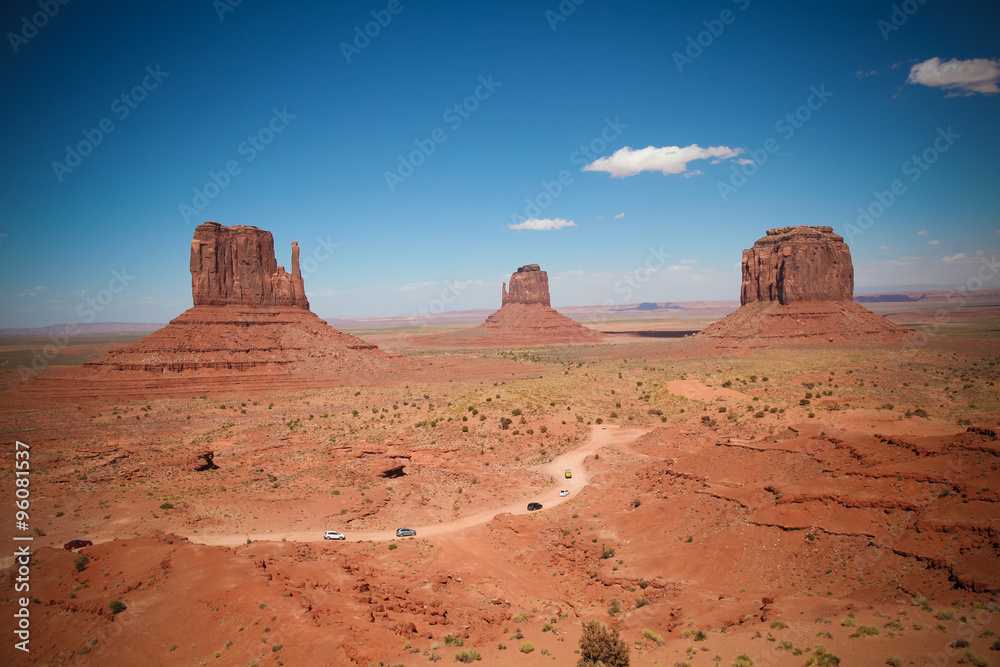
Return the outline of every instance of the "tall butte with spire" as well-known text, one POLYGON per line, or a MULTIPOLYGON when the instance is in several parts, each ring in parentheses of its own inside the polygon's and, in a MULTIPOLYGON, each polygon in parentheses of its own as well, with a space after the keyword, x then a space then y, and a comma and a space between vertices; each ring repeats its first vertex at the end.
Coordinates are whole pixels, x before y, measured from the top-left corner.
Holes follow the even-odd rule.
POLYGON ((167 325, 134 343, 116 349, 100 359, 64 373, 54 373, 35 380, 38 392, 52 386, 54 393, 69 391, 78 396, 132 393, 139 395, 184 395, 211 390, 242 393, 317 387, 343 382, 358 383, 388 377, 409 363, 405 358, 388 354, 355 336, 338 331, 310 311, 300 267, 298 243, 292 243, 291 274, 276 262, 272 233, 252 226, 225 226, 209 221, 195 228, 190 257, 193 306, 167 325))
POLYGON ((913 332, 882 317, 853 301, 854 273, 850 251, 843 239, 828 226, 793 226, 767 230, 766 235, 743 252, 742 266, 741 307, 722 320, 711 325, 696 335, 702 338, 715 338, 720 346, 757 346, 785 342, 824 343, 860 341, 883 342, 901 340, 913 332))

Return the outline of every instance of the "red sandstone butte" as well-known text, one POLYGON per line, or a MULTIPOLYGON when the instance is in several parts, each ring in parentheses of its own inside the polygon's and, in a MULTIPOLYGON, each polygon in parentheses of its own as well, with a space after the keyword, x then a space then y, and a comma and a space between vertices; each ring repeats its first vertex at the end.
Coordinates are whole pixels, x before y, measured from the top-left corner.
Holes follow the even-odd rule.
POLYGON ((503 283, 501 298, 501 308, 492 314, 477 328, 419 337, 421 343, 429 346, 456 347, 485 347, 503 345, 539 345, 569 343, 596 342, 603 340, 603 335, 598 331, 586 327, 551 308, 547 273, 541 270, 538 264, 530 264, 520 267, 511 277, 509 283, 503 283))
POLYGON ((711 325, 697 335, 717 339, 719 345, 738 344, 762 345, 772 342, 805 342, 894 341, 909 336, 911 332, 853 302, 854 278, 853 265, 848 245, 828 226, 793 226, 769 230, 751 248, 743 251, 741 297, 741 307, 722 320, 711 325))
POLYGON ((165 326, 136 342, 116 349, 98 360, 64 372, 56 372, 34 381, 25 389, 55 399, 118 394, 154 396, 192 393, 192 387, 215 392, 260 392, 290 385, 299 388, 326 386, 333 382, 365 382, 393 376, 409 364, 408 359, 388 354, 357 337, 336 330, 310 311, 298 262, 298 244, 292 243, 292 274, 276 263, 272 233, 250 226, 223 226, 212 221, 196 227, 191 247, 192 294, 194 305, 165 326))
POLYGON ((252 226, 223 226, 215 222, 207 222, 196 227, 191 247, 192 294, 194 306, 246 305, 251 306, 295 306, 309 310, 309 306, 299 265, 299 251, 297 242, 292 242, 292 275, 287 274, 283 267, 276 264, 272 233, 252 226))

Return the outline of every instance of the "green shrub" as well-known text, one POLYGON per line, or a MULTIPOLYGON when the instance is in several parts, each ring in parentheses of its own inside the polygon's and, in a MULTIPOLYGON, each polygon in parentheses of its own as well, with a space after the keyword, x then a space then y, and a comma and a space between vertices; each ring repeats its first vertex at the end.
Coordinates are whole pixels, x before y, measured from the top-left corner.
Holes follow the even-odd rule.
POLYGON ((862 625, 857 628, 855 632, 850 635, 851 638, 856 638, 866 636, 878 636, 879 632, 878 627, 866 625, 862 625))
POLYGON ((159 507, 159 509, 164 510, 169 510, 174 508, 173 504, 169 502, 163 502, 159 507))
POLYGON ((903 661, 901 657, 897 655, 892 655, 887 659, 886 663, 892 667, 901 667, 903 661))
POLYGON ((601 556, 602 559, 608 559, 612 558, 615 554, 615 549, 606 545, 602 545, 602 549, 601 556))
POLYGON ((529 654, 534 650, 534 645, 530 642, 522 642, 519 649, 522 653, 529 654))
POLYGON ((620 639, 618 631, 596 620, 583 622, 582 629, 582 634, 579 644, 581 659, 578 663, 579 667, 593 667, 601 663, 607 667, 629 667, 629 648, 626 642, 620 639))
POLYGON ((112 615, 116 615, 126 610, 127 606, 118 599, 115 599, 109 603, 109 608, 112 614, 112 615))
POLYGON ((745 654, 741 654, 736 658, 732 664, 733 667, 753 667, 754 663, 753 659, 745 654))
POLYGON ((464 646, 464 639, 456 637, 448 633, 445 638, 445 646, 464 646))
POLYGON ((954 620, 954 610, 949 608, 944 609, 939 609, 936 614, 936 618, 940 620, 954 620))
POLYGON ((85 554, 80 554, 74 561, 74 566, 77 572, 82 572, 86 569, 89 562, 89 557, 85 554))
POLYGON ((663 644, 663 638, 661 635, 654 633, 651 629, 644 628, 643 631, 644 636, 648 639, 655 642, 659 646, 663 644))
POLYGON ((977 654, 969 648, 963 650, 962 656, 964 661, 967 662, 975 667, 986 667, 990 664, 989 660, 977 654))
POLYGON ((770 624, 771 629, 782 630, 780 629, 785 629, 789 626, 787 624, 781 621, 775 621, 770 624))
POLYGON ((460 652, 455 655, 455 659, 460 662, 466 663, 470 663, 481 660, 482 658, 478 651, 474 647, 470 647, 470 649, 460 652))

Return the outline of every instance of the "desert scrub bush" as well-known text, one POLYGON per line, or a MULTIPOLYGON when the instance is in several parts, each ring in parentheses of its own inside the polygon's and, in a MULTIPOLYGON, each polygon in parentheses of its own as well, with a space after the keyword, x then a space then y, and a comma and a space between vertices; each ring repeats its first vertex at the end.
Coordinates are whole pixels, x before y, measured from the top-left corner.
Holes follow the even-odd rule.
POLYGON ((865 636, 877 636, 879 633, 879 629, 875 626, 861 625, 849 636, 852 638, 857 638, 865 636))
POLYGON ((513 622, 518 623, 523 623, 530 619, 530 615, 526 613, 520 613, 513 618, 513 622))
POLYGON ((636 608, 640 608, 645 606, 649 604, 649 600, 645 597, 639 597, 641 598, 636 598, 635 603, 636 608))
POLYGON ((886 660, 886 664, 892 667, 901 667, 903 661, 901 657, 897 655, 892 655, 886 660))
POLYGON ((126 610, 127 608, 125 604, 119 599, 114 599, 109 604, 109 609, 113 616, 126 610))
POLYGON ((445 638, 445 646, 464 646, 464 639, 456 637, 448 633, 445 638))
POLYGON ((530 642, 521 642, 519 649, 522 653, 529 654, 535 649, 534 645, 530 642))
POLYGON ((604 559, 608 559, 612 558, 615 554, 615 549, 606 545, 602 545, 601 558, 604 559))
POLYGON ((85 554, 80 554, 74 561, 74 565, 76 572, 83 572, 87 567, 89 563, 89 557, 85 554))
POLYGON ((394 550, 398 548, 398 544, 394 543, 391 543, 388 547, 389 550, 394 550))
POLYGON ((695 632, 694 637, 694 641, 707 641, 707 634, 703 631, 700 630, 695 632))
POLYGON ((159 509, 164 510, 169 510, 174 508, 173 504, 169 502, 163 502, 159 507, 159 509))
POLYGON ((986 667, 990 664, 989 660, 977 654, 973 650, 966 648, 962 653, 963 661, 967 662, 975 667, 986 667))
POLYGON ((954 620, 954 610, 949 608, 944 608, 938 610, 935 615, 938 620, 954 620))
POLYGON ((660 635, 655 633, 651 630, 647 628, 643 628, 643 635, 648 639, 655 642, 660 647, 663 643, 663 637, 660 635))
POLYGON ((856 625, 854 613, 849 613, 842 622, 842 626, 847 627, 853 627, 856 625))
POLYGON ((781 621, 775 621, 770 624, 771 629, 782 630, 780 629, 785 629, 789 626, 787 624, 781 621))
POLYGON ((821 645, 816 647, 814 655, 810 657, 806 664, 806 667, 837 667, 841 661, 839 657, 826 652, 826 648, 821 645))
POLYGON ((732 664, 732 667, 753 667, 754 663, 753 659, 745 654, 740 654, 736 658, 732 664))
POLYGON ((456 660, 463 663, 470 663, 481 660, 482 658, 478 651, 474 647, 470 647, 470 649, 460 652, 455 655, 456 660))
POLYGON ((608 614, 613 616, 621 612, 621 610, 619 602, 617 598, 613 598, 610 603, 608 610, 608 614))
POLYGON ((579 644, 581 659, 578 663, 578 667, 595 667, 600 664, 610 667, 627 667, 629 663, 629 648, 626 642, 620 639, 618 631, 596 620, 583 622, 582 629, 582 634, 579 644))

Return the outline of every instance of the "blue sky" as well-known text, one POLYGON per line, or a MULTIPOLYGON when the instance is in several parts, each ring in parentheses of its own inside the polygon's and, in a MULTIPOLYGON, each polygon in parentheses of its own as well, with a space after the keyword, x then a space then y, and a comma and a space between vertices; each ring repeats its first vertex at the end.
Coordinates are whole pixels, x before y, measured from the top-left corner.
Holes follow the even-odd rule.
POLYGON ((0 327, 27 327, 74 321, 167 321, 191 305, 188 257, 193 228, 205 220, 259 226, 274 233, 279 264, 289 265, 291 241, 299 241, 312 309, 325 318, 498 307, 500 282, 522 264, 536 263, 549 272, 553 306, 738 298, 740 254, 769 228, 797 224, 830 225, 851 243, 858 286, 967 285, 1000 247, 999 151, 1000 6, 993 2, 811 3, 748 0, 680 3, 580 0, 526 2, 190 0, 166 3, 13 1, 0 9, 3 153, 0 180, 0 327))

